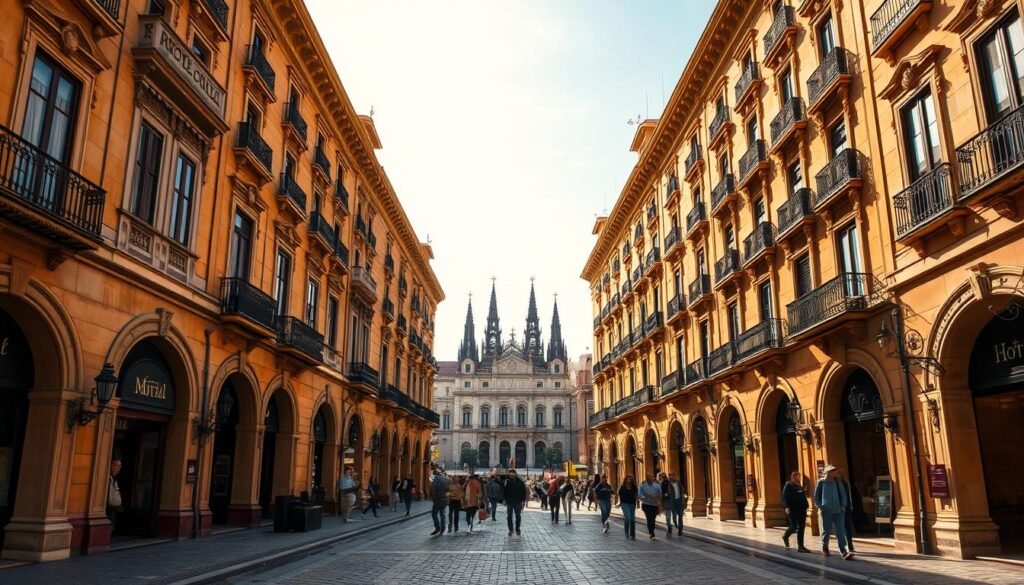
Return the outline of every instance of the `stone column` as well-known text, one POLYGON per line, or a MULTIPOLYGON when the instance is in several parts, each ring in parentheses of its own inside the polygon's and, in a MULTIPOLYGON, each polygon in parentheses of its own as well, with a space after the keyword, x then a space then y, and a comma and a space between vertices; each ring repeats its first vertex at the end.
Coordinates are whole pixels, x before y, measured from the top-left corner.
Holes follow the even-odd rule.
MULTIPOLYGON (((228 524, 233 525, 252 527, 258 526, 261 520, 262 511, 258 501, 258 493, 262 445, 262 429, 239 427, 236 431, 236 445, 233 463, 231 495, 228 511, 228 524)), ((332 487, 329 492, 333 492, 332 487)))

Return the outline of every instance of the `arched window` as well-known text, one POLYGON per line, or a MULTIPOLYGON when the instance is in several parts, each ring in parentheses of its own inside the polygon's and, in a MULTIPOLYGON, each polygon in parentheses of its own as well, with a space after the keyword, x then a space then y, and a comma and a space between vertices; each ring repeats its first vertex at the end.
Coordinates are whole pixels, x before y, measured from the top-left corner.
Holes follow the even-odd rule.
POLYGON ((561 406, 553 408, 553 424, 555 428, 559 428, 563 426, 562 416, 563 410, 561 406))
POLYGON ((442 430, 449 430, 451 427, 451 413, 447 411, 444 411, 442 417, 442 430))
POLYGON ((518 406, 517 409, 516 423, 518 427, 525 427, 527 423, 526 412, 525 406, 518 406))
POLYGON ((483 407, 481 410, 480 419, 480 423, 482 428, 486 428, 490 426, 490 411, 489 407, 483 407))
POLYGON ((465 373, 469 373, 471 369, 471 365, 468 363, 467 362, 464 366, 464 371, 465 373))
POLYGON ((500 426, 509 426, 509 409, 505 406, 501 406, 499 413, 499 422, 500 426))
POLYGON ((554 372, 556 373, 560 373, 561 371, 561 365, 559 364, 555 364, 554 367, 554 372))
POLYGON ((543 407, 538 407, 535 413, 535 426, 541 428, 545 426, 544 411, 543 407))
POLYGON ((471 425, 471 408, 464 408, 462 412, 462 428, 469 428, 471 425))

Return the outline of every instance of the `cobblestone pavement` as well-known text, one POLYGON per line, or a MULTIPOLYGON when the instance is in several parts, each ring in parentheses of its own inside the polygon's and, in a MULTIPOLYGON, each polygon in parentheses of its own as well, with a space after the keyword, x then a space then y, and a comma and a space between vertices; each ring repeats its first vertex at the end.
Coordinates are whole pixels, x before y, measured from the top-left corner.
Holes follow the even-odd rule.
MULTIPOLYGON (((976 562, 937 561, 943 573, 865 561, 845 562, 834 557, 827 560, 815 555, 796 555, 807 561, 795 564, 782 554, 767 553, 752 547, 747 552, 689 536, 666 538, 663 527, 654 541, 649 540, 641 524, 635 541, 626 540, 621 522, 614 519, 609 535, 602 535, 597 515, 577 511, 572 525, 551 526, 548 514, 534 509, 523 512, 523 536, 508 536, 503 508, 499 509, 498 522, 487 521, 471 535, 463 525, 459 532, 435 537, 428 536, 433 527, 429 518, 423 518, 339 544, 318 555, 257 575, 231 579, 233 585, 454 584, 464 585, 482 583, 604 584, 625 585, 694 583, 767 584, 830 583, 841 582, 957 584, 977 583, 971 573, 987 569, 985 583, 1022 583, 1024 573, 976 562)), ((926 566, 927 559, 914 566, 926 566)))

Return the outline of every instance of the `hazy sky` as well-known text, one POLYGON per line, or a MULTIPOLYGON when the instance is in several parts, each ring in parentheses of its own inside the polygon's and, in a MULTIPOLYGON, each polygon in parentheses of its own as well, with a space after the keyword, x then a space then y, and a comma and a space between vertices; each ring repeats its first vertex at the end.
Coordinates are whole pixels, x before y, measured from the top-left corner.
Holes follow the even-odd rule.
POLYGON ((713 0, 305 0, 348 93, 359 113, 375 112, 374 120, 384 148, 377 152, 421 240, 431 239, 435 256, 432 265, 448 297, 438 309, 434 353, 439 359, 454 360, 462 335, 468 294, 473 292, 478 344, 482 337, 492 276, 497 278, 499 314, 504 334, 523 332, 531 277, 535 277, 542 330, 548 339, 553 293, 558 293, 561 320, 571 359, 588 350, 592 340, 592 317, 587 284, 578 277, 595 240, 591 233, 595 216, 611 208, 637 158, 628 150, 635 127, 627 124, 632 117, 658 117, 711 13, 713 0))

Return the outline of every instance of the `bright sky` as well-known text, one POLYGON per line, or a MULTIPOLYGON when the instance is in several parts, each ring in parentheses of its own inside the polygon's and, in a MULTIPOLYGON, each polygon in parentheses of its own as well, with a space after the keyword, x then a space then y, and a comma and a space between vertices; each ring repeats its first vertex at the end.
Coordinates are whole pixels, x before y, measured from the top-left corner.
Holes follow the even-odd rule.
POLYGON ((454 360, 462 335, 468 294, 472 292, 478 343, 482 339, 492 275, 497 278, 498 309, 504 334, 524 331, 530 276, 534 276, 543 333, 548 340, 553 294, 557 292, 563 332, 572 360, 589 349, 593 335, 588 285, 578 277, 595 240, 591 233, 595 216, 611 208, 637 158, 628 150, 635 127, 627 124, 632 117, 658 117, 711 13, 713 0, 305 0, 350 97, 359 113, 375 112, 374 120, 384 148, 377 152, 421 240, 431 239, 435 257, 432 265, 448 297, 437 312, 434 352, 438 359, 454 360))

